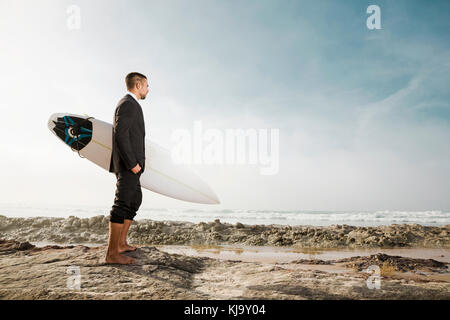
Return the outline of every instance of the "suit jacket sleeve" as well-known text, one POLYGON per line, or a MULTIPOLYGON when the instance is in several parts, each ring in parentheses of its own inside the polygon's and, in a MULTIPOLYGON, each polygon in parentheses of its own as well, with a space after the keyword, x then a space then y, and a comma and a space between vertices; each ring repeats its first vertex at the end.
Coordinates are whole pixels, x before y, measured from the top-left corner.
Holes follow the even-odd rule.
POLYGON ((134 120, 137 115, 137 111, 135 107, 129 102, 124 102, 118 109, 116 116, 116 124, 114 132, 114 137, 117 143, 118 148, 120 156, 123 160, 128 170, 134 168, 137 164, 136 158, 131 145, 130 136, 129 132, 134 120))

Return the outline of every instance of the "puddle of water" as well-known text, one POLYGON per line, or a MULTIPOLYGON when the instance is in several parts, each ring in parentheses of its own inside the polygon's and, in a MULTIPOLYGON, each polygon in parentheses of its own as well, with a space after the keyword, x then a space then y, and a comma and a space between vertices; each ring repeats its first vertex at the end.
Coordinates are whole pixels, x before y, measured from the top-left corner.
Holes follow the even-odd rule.
POLYGON ((247 262, 281 263, 299 259, 307 259, 334 260, 359 256, 368 256, 379 253, 413 258, 432 259, 450 264, 450 249, 420 248, 378 249, 333 249, 313 250, 284 247, 274 247, 266 246, 262 247, 250 246, 232 246, 228 245, 218 246, 192 246, 170 245, 158 245, 157 248, 165 252, 183 254, 193 256, 204 256, 218 259, 233 260, 239 260, 247 262))
POLYGON ((396 256, 425 259, 432 259, 446 263, 450 263, 450 249, 428 248, 393 248, 395 249, 387 248, 375 248, 373 249, 327 249, 308 254, 310 258, 325 260, 334 260, 359 256, 368 256, 380 253, 396 256))
MULTIPOLYGON (((432 259, 450 264, 450 249, 421 248, 375 249, 314 249, 285 247, 263 246, 249 246, 227 245, 213 246, 215 245, 152 245, 163 251, 170 253, 184 254, 191 256, 203 256, 217 259, 230 260, 240 260, 246 262, 257 262, 273 264, 278 263, 288 262, 299 259, 307 259, 334 260, 359 256, 367 256, 379 253, 384 253, 390 255, 413 258, 432 259)), ((51 242, 32 242, 32 244, 40 247, 48 245, 84 245, 90 247, 95 247, 107 244, 102 242, 98 244, 92 243, 62 244, 51 242)), ((328 268, 325 264, 323 267, 328 268)))
POLYGON ((30 242, 31 244, 36 246, 37 247, 43 247, 49 245, 54 246, 52 245, 63 246, 74 246, 81 245, 89 247, 96 247, 101 246, 106 244, 104 243, 60 243, 52 242, 40 241, 38 242, 30 242))

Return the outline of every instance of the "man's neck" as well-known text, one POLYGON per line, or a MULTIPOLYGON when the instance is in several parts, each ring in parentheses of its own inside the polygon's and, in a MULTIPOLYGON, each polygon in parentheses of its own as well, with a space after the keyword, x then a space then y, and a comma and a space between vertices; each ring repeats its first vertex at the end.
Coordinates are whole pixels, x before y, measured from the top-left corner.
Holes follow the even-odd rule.
POLYGON ((133 94, 137 101, 138 100, 140 99, 140 96, 136 93, 132 91, 128 90, 128 94, 129 93, 133 94))

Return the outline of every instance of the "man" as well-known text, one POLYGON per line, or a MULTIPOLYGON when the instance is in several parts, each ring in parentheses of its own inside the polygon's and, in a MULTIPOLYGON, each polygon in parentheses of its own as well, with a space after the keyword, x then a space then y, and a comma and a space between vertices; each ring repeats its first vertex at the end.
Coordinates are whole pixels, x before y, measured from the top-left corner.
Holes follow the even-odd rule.
POLYGON ((126 239, 129 228, 142 202, 142 195, 140 181, 140 177, 145 168, 145 127, 142 109, 139 103, 139 99, 145 99, 149 91, 148 81, 145 75, 134 72, 127 75, 125 80, 128 92, 119 102, 116 108, 113 123, 113 136, 112 153, 109 172, 115 172, 117 180, 114 204, 110 212, 108 249, 105 259, 106 263, 131 264, 135 263, 135 259, 121 254, 128 251, 135 251, 136 247, 128 245, 126 239))

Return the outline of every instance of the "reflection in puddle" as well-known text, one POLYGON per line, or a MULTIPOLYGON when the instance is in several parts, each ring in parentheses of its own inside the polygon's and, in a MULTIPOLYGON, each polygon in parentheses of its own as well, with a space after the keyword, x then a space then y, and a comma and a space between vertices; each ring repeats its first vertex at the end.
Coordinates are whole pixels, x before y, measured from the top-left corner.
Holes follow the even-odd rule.
POLYGON ((180 245, 157 245, 156 247, 161 250, 170 253, 174 253, 197 256, 202 256, 227 260, 239 260, 247 262, 281 263, 299 259, 306 259, 335 260, 359 256, 368 256, 380 253, 384 253, 390 255, 414 258, 430 259, 450 263, 450 249, 422 248, 410 248, 388 249, 374 248, 376 249, 314 249, 285 247, 255 246, 238 246, 224 245, 220 246, 216 245, 211 246, 201 245, 186 246, 180 245))
MULTIPOLYGON (((288 262, 299 259, 320 260, 335 260, 359 256, 368 256, 380 253, 396 256, 400 256, 412 258, 432 259, 450 264, 450 249, 428 248, 410 248, 384 249, 380 248, 370 249, 319 249, 286 247, 264 246, 213 245, 153 245, 149 244, 148 246, 154 246, 162 251, 193 256, 203 256, 217 259, 230 260, 240 260, 244 262, 258 262, 271 264, 288 262)), ((47 245, 58 245, 63 246, 69 244, 59 244, 51 242, 30 242, 39 247, 47 245)), ((104 245, 106 244, 81 243, 83 245, 93 247, 104 245)))

